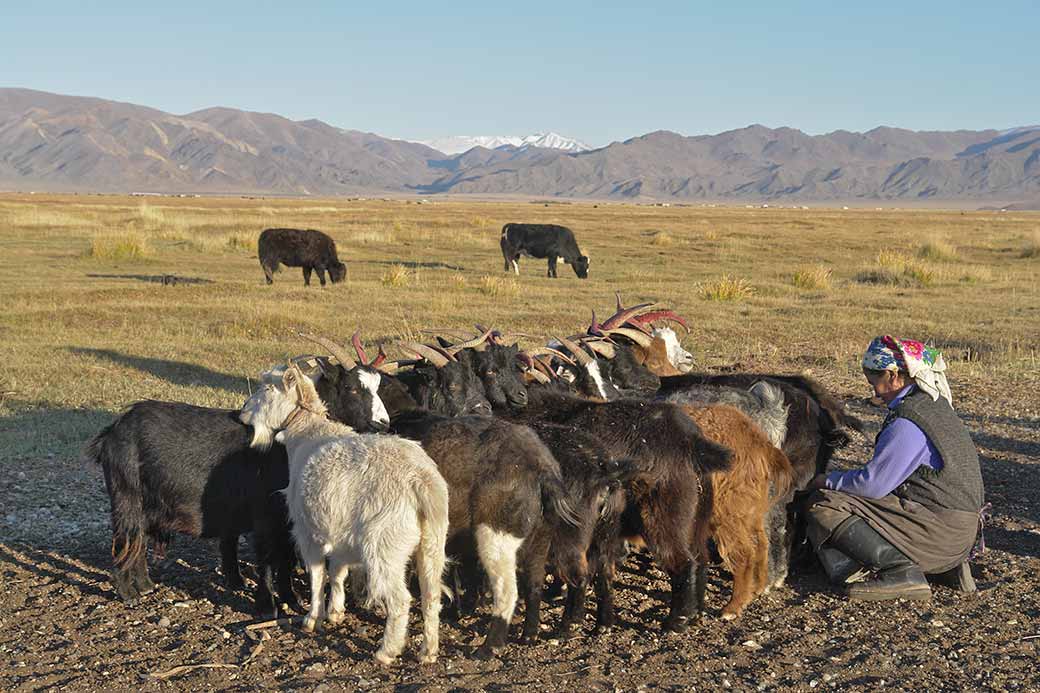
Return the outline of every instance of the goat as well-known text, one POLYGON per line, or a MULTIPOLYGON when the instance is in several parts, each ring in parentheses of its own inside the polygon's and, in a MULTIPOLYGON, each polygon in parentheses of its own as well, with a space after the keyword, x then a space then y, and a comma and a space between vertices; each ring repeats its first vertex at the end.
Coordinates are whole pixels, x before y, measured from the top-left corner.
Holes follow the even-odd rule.
POLYGON ((669 574, 672 588, 670 609, 663 625, 666 630, 682 631, 692 617, 700 613, 703 605, 703 566, 700 562, 706 551, 707 534, 712 502, 712 473, 728 469, 731 451, 704 437, 694 422, 677 406, 666 403, 624 399, 606 402, 587 400, 538 388, 530 388, 529 404, 519 421, 543 421, 577 427, 601 441, 615 454, 633 458, 638 469, 627 484, 627 506, 622 519, 622 536, 639 537, 652 551, 658 564, 669 574))
POLYGON ((294 364, 286 370, 280 384, 267 383, 244 404, 239 418, 259 432, 253 443, 260 446, 278 428, 275 440, 285 445, 289 459, 289 485, 285 491, 296 544, 310 577, 311 605, 302 627, 310 632, 326 617, 324 604, 325 562, 328 558, 330 593, 327 619, 335 625, 344 619, 344 582, 350 567, 360 565, 367 577, 368 601, 382 603, 388 613, 382 643, 374 658, 386 665, 398 656, 405 646, 410 596, 406 584, 407 562, 414 554, 422 599, 424 642, 418 657, 422 663, 435 662, 439 647, 439 616, 449 509, 448 487, 433 462, 416 443, 396 437, 355 433, 351 427, 330 420, 311 380, 294 364))
MULTIPOLYGON (((573 537, 579 530, 556 459, 530 429, 490 417, 465 417, 449 418, 414 410, 391 419, 391 431, 418 441, 434 461, 447 482, 451 494, 449 540, 449 554, 468 556, 475 553, 491 584, 493 598, 492 619, 485 639, 476 656, 487 659, 506 642, 509 624, 518 599, 517 564, 526 566, 530 574, 544 573, 548 543, 552 537, 571 537, 558 543, 561 548, 556 557, 563 576, 570 581, 584 579, 586 547, 573 537)), ((529 626, 524 633, 531 636, 529 626)))
MULTIPOLYGON (((787 407, 787 432, 781 448, 794 469, 793 488, 795 492, 804 490, 815 475, 826 471, 834 450, 845 446, 850 439, 842 428, 846 427, 863 432, 863 422, 846 412, 843 404, 810 377, 747 373, 717 374, 689 374, 664 378, 657 397, 665 398, 693 386, 702 386, 748 388, 763 380, 780 389, 787 407)), ((791 501, 786 505, 786 518, 782 517, 778 506, 772 513, 770 521, 774 543, 771 547, 770 584, 779 585, 785 578, 791 561, 795 558, 793 547, 805 548, 805 520, 798 503, 791 501), (784 537, 783 542, 774 541, 779 535, 784 537)))
POLYGON ((723 618, 729 620, 738 617, 746 604, 758 594, 768 590, 769 544, 766 523, 771 508, 779 503, 781 508, 793 481, 793 470, 788 460, 749 417, 731 406, 719 405, 700 407, 684 405, 683 409, 698 425, 707 438, 733 451, 731 468, 714 475, 714 500, 709 528, 725 566, 733 576, 732 596, 722 610, 723 618))
POLYGON ((263 231, 260 235, 258 243, 258 257, 268 285, 273 284, 273 274, 277 271, 280 264, 293 267, 302 267, 305 286, 309 286, 312 271, 316 271, 322 287, 326 286, 325 271, 329 272, 330 279, 335 285, 346 277, 346 265, 338 260, 335 242, 325 233, 311 229, 306 230, 287 228, 271 228, 263 231))
POLYGON ((237 551, 239 534, 252 531, 259 576, 254 597, 257 610, 264 615, 276 614, 278 607, 272 593, 276 585, 280 600, 296 606, 290 583, 291 554, 285 504, 278 492, 289 482, 285 450, 279 445, 263 452, 249 448, 255 432, 237 420, 237 412, 168 402, 144 401, 132 405, 87 443, 83 457, 101 465, 111 506, 113 572, 112 583, 119 596, 128 602, 155 589, 147 569, 146 550, 149 537, 158 546, 165 546, 176 532, 199 537, 219 537, 224 577, 230 590, 244 586, 239 570, 237 551))

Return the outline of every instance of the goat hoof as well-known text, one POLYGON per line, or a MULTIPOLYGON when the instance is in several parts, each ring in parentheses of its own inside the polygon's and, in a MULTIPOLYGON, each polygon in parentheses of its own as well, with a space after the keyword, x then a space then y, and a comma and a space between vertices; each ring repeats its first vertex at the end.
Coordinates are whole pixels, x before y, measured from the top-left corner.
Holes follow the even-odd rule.
POLYGON ((388 666, 394 662, 395 657, 382 648, 381 648, 374 654, 374 659, 383 666, 388 666))
POLYGON ((666 632, 671 632, 680 633, 685 631, 689 625, 690 618, 683 616, 671 618, 666 619, 661 628, 666 632))
POLYGON ((310 616, 305 616, 302 621, 301 626, 302 630, 306 632, 313 633, 316 629, 318 624, 318 620, 310 616))
POLYGON ((731 621, 736 619, 739 615, 739 613, 723 611, 722 615, 722 619, 726 621, 731 621))
POLYGON ((481 646, 475 651, 473 656, 477 659, 484 661, 492 660, 495 656, 495 652, 491 647, 485 646, 481 646))
POLYGON ((428 652, 424 646, 419 652, 418 659, 420 664, 435 664, 438 656, 436 651, 432 652, 428 652))
POLYGON ((345 611, 334 611, 328 613, 326 617, 327 622, 333 625, 338 625, 342 623, 345 619, 345 611))

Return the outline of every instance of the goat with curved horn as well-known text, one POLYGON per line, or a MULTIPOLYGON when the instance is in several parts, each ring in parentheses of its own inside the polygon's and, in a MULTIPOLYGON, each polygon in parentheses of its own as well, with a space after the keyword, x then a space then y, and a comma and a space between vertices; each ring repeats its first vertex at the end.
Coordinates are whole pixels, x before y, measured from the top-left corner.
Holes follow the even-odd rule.
POLYGON ((618 335, 626 337, 640 346, 645 348, 650 346, 653 340, 651 336, 640 330, 626 327, 620 327, 612 329, 606 330, 608 335, 618 335))
POLYGON ((652 302, 631 306, 630 308, 618 310, 615 314, 602 323, 601 329, 605 331, 620 327, 630 320, 634 317, 643 313, 656 304, 652 302))
POLYGON ((301 337, 317 344, 325 348, 333 357, 337 359, 344 368, 350 369, 356 367, 356 363, 346 350, 338 344, 327 338, 297 331, 297 335, 301 337))
POLYGON ((614 345, 604 339, 586 339, 581 342, 590 348, 593 352, 606 359, 612 359, 616 356, 616 352, 614 345))

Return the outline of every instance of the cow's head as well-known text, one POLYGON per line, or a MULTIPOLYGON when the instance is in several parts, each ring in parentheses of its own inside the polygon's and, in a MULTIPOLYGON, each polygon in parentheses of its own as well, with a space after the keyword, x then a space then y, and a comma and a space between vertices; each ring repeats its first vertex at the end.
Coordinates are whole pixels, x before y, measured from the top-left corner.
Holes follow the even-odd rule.
POLYGON ((571 264, 578 278, 586 279, 588 276, 590 260, 587 256, 581 255, 571 264))
POLYGON ((337 262, 329 266, 328 270, 331 282, 334 283, 340 283, 346 276, 347 271, 346 266, 343 262, 337 262))

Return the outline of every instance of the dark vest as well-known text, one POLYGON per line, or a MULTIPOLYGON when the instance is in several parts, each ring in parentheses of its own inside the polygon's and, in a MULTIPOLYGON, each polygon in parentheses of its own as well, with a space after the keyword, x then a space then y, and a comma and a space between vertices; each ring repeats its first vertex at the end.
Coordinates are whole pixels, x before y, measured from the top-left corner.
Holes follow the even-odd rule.
POLYGON ((898 497, 917 502, 927 507, 978 512, 983 504, 984 489, 977 451, 967 429, 944 397, 934 401, 928 394, 915 387, 888 416, 882 426, 881 431, 897 418, 905 418, 917 425, 925 434, 942 458, 943 467, 939 472, 924 465, 920 466, 893 493, 898 497))

